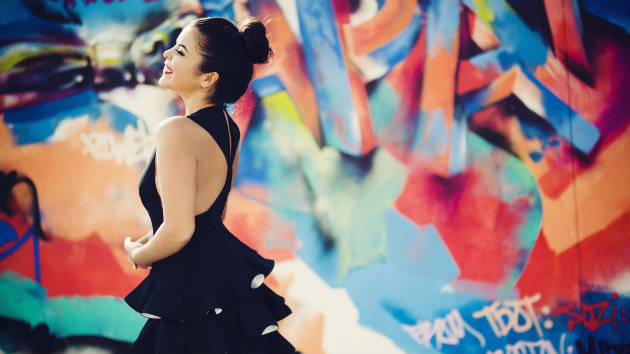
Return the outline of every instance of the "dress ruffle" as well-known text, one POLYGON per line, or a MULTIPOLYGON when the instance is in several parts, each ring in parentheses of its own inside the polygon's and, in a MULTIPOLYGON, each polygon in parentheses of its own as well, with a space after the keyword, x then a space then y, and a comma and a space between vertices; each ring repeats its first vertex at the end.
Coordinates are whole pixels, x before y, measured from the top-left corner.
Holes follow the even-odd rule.
POLYGON ((245 352, 266 353, 268 348, 273 348, 275 353, 280 348, 285 348, 287 353, 293 353, 296 349, 277 332, 277 322, 291 314, 291 310, 285 303, 284 298, 275 293, 263 283, 264 278, 269 275, 274 266, 274 261, 262 257, 249 247, 242 245, 233 245, 221 248, 232 252, 212 252, 207 269, 196 269, 184 274, 173 274, 168 267, 155 264, 146 278, 131 292, 124 299, 130 307, 149 318, 132 348, 136 352, 168 352, 176 347, 172 352, 183 353, 180 343, 173 342, 175 337, 189 338, 184 347, 202 339, 201 348, 206 348, 213 353, 224 353, 235 345, 243 346, 245 352), (204 338, 192 338, 190 334, 198 332, 204 338), (239 340, 233 340, 230 345, 229 336, 237 336, 239 340), (160 333, 168 334, 168 339, 161 338, 160 333), (162 319, 153 319, 150 315, 158 316, 162 319))
POLYGON ((253 339, 243 334, 240 321, 234 311, 227 310, 219 316, 209 315, 197 320, 183 323, 166 319, 159 320, 155 319, 148 319, 137 339, 130 348, 133 353, 223 353, 276 354, 295 353, 295 348, 277 331, 257 337, 253 339))

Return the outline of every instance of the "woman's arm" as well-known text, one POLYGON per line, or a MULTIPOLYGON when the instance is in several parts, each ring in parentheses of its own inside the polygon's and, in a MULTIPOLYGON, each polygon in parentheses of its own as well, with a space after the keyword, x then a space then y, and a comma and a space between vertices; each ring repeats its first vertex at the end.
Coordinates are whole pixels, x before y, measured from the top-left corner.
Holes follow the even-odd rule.
POLYGON ((153 231, 152 229, 143 236, 136 241, 134 241, 143 244, 147 242, 153 235, 153 231))
POLYGON ((160 124, 157 130, 157 148, 156 157, 160 196, 162 201, 163 215, 163 222, 156 232, 144 245, 133 250, 131 255, 132 261, 141 266, 149 266, 155 262, 176 253, 188 243, 195 229, 194 214, 196 187, 197 161, 190 143, 190 126, 186 125, 193 123, 184 117, 174 117, 166 120, 160 124))

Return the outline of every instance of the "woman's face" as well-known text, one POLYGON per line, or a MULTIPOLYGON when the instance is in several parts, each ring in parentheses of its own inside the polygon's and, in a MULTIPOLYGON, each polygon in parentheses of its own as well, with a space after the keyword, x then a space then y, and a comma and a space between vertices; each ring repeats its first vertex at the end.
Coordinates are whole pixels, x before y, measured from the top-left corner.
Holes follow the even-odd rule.
POLYGON ((187 96, 197 90, 203 89, 201 83, 203 80, 202 75, 198 75, 197 70, 201 62, 201 55, 198 51, 196 43, 197 30, 191 25, 186 25, 179 35, 174 46, 163 53, 165 60, 162 77, 159 80, 159 85, 163 87, 171 90, 183 96, 187 96))

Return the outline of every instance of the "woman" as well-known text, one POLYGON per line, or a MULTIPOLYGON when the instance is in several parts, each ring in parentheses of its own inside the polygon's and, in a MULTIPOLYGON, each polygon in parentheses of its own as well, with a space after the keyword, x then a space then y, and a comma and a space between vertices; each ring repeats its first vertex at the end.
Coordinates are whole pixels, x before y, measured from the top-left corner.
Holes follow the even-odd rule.
POLYGON ((139 191, 142 202, 149 214, 153 231, 134 242, 127 236, 124 247, 134 268, 151 268, 150 274, 124 298, 130 306, 148 319, 131 349, 140 353, 291 353, 295 348, 278 333, 277 321, 291 314, 283 299, 263 284, 263 280, 272 270, 275 262, 264 258, 236 238, 223 225, 225 205, 238 164, 240 133, 238 127, 225 111, 224 104, 235 102, 243 95, 253 75, 253 63, 266 63, 272 54, 263 23, 250 16, 237 27, 224 18, 200 18, 183 28, 175 45, 164 53, 165 63, 160 85, 179 94, 185 103, 186 115, 168 118, 158 126, 156 148, 141 177, 139 191))

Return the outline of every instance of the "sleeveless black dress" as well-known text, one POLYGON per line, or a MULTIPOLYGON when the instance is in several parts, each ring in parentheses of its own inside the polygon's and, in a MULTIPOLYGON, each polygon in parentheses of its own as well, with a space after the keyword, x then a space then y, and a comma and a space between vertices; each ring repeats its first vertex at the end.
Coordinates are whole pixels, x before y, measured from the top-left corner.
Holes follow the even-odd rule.
MULTIPOLYGON (((262 257, 254 250, 243 243, 224 226, 221 217, 231 186, 233 162, 240 136, 239 128, 230 117, 229 125, 232 138, 231 151, 227 123, 221 106, 209 106, 187 116, 211 134, 225 155, 228 167, 224 186, 216 200, 207 211, 195 217, 195 230, 189 242, 178 252, 154 263, 147 277, 124 298, 128 305, 148 319, 130 349, 134 353, 294 353, 295 349, 277 330, 277 322, 292 313, 282 298, 264 284, 263 280, 273 269, 274 261, 262 257)), ((154 234, 162 223, 163 215, 161 201, 155 185, 155 150, 140 179, 139 192, 142 202, 150 217, 154 234)))

